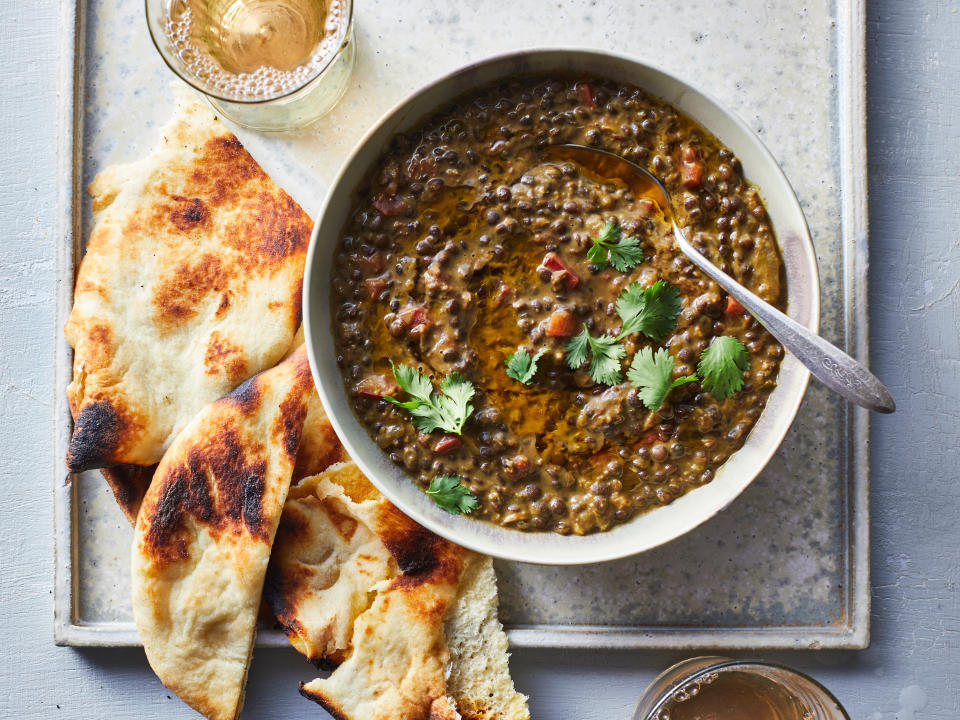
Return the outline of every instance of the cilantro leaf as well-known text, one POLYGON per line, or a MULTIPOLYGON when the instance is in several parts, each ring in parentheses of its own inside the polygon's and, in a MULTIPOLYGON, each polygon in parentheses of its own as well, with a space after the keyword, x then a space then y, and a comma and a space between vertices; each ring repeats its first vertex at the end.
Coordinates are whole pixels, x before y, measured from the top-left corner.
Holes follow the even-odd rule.
POLYGON ((455 475, 439 475, 432 480, 426 492, 441 508, 452 514, 470 514, 478 505, 478 500, 468 488, 463 485, 459 476, 455 475))
POLYGON ((571 339, 565 347, 565 358, 569 367, 573 370, 578 369, 587 359, 589 348, 589 333, 585 325, 584 330, 578 335, 571 339))
POLYGON ((644 258, 643 252, 639 245, 639 239, 633 237, 627 238, 622 238, 622 231, 618 223, 610 221, 602 228, 599 237, 593 239, 593 244, 587 254, 587 258, 591 263, 602 267, 609 262, 617 271, 624 272, 642 262, 644 258))
POLYGON ((660 341, 675 327, 681 308, 680 292, 677 288, 662 280, 658 280, 645 290, 639 281, 633 282, 621 292, 616 303, 617 312, 624 324, 618 339, 639 331, 654 341, 660 341))
POLYGON ((698 369, 704 389, 718 400, 722 401, 742 388, 744 381, 744 373, 749 367, 749 354, 743 343, 737 338, 730 336, 720 336, 714 338, 711 343, 701 354, 698 369))
POLYGON ((538 369, 537 363, 541 356, 546 352, 546 348, 541 348, 532 356, 528 355, 524 348, 519 348, 516 352, 512 353, 506 360, 506 372, 508 376, 526 385, 530 384, 538 369))
POLYGON ((438 428, 450 433, 461 434, 463 425, 473 410, 471 400, 475 393, 474 386, 458 373, 453 373, 442 380, 440 388, 441 394, 435 393, 429 379, 414 368, 404 365, 395 365, 391 362, 394 377, 400 387, 414 398, 403 402, 388 395, 383 398, 399 407, 407 409, 414 418, 414 423, 418 430, 429 433, 438 428))
POLYGON ((595 338, 590 335, 585 324, 584 330, 566 345, 566 358, 568 366, 572 369, 576 370, 587 360, 588 350, 591 357, 589 372, 592 379, 599 384, 614 385, 621 381, 621 361, 625 354, 624 346, 614 336, 604 335, 595 338))
POLYGON ((638 389, 640 399, 649 410, 656 410, 660 408, 672 388, 698 379, 697 375, 692 375, 671 380, 672 373, 675 366, 673 358, 665 348, 659 348, 655 355, 650 347, 644 347, 636 355, 627 374, 628 381, 638 389))

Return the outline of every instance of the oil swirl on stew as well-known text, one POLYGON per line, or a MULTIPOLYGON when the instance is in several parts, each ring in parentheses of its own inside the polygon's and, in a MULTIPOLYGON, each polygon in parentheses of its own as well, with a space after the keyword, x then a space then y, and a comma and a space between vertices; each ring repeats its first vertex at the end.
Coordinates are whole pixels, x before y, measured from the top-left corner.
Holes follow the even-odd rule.
POLYGON ((583 534, 605 530, 713 480, 715 472, 743 443, 773 389, 783 348, 671 245, 669 230, 646 200, 634 198, 623 185, 588 174, 574 164, 544 160, 540 150, 548 143, 578 143, 613 151, 650 169, 670 191, 679 223, 713 262, 765 299, 782 307, 782 260, 759 193, 744 179, 739 161, 699 124, 639 89, 605 80, 559 76, 528 78, 472 93, 393 141, 358 191, 334 258, 331 297, 337 358, 355 413, 379 447, 424 489, 437 475, 458 474, 480 503, 471 516, 520 530, 583 534), (666 347, 676 364, 674 376, 690 375, 712 338, 730 334, 745 343, 751 357, 743 388, 721 403, 694 382, 673 389, 658 411, 647 410, 629 382, 608 386, 594 383, 585 367, 573 372, 564 361, 564 345, 586 325, 593 335, 619 330, 615 299, 634 280, 648 286, 660 278, 680 289, 683 307, 673 331, 659 343, 637 334, 624 339, 628 360, 642 346, 666 347), (459 434, 418 432, 409 413, 383 400, 384 395, 402 396, 391 374, 391 361, 420 369, 438 387, 441 379, 456 371, 475 385, 474 410, 459 434), (603 226, 611 220, 640 241, 646 259, 626 272, 590 264, 586 253, 603 226), (505 374, 505 358, 519 348, 546 349, 532 382, 525 386, 505 374))

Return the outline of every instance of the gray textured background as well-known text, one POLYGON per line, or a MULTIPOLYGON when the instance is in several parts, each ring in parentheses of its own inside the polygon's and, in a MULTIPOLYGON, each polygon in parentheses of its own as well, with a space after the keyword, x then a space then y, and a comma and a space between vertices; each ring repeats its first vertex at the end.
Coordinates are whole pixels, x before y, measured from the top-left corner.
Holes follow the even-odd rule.
MULTIPOLYGON (((870 304, 873 368, 890 386, 900 408, 895 416, 874 418, 871 438, 874 609, 872 647, 865 652, 781 653, 767 655, 811 672, 835 692, 854 718, 911 720, 960 717, 960 559, 957 522, 960 436, 957 403, 960 398, 960 207, 957 162, 960 152, 960 14, 957 2, 885 0, 868 4, 868 31, 871 251, 870 304)), ((78 650, 54 647, 51 640, 52 517, 49 479, 55 463, 50 442, 52 408, 54 315, 55 121, 58 58, 57 7, 52 1, 4 0, 0 5, 0 141, 5 162, 0 170, 0 219, 4 248, 0 257, 0 396, 3 405, 0 457, 5 502, 0 503, 0 717, 191 717, 154 678, 139 650, 78 650)), ((682 656, 669 653, 599 653, 524 650, 513 657, 518 687, 533 696, 533 715, 539 719, 626 720, 639 692, 658 671, 682 656)), ((290 651, 259 651, 253 663, 245 717, 315 717, 323 715, 285 688, 310 670, 290 651)))

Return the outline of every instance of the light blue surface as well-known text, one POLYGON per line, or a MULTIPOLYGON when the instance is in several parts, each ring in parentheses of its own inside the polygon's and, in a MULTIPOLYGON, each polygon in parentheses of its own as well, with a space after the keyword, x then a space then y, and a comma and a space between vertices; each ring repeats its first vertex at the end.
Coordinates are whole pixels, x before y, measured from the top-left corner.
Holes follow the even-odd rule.
MULTIPOLYGON (((872 648, 862 652, 797 652, 766 655, 810 672, 835 692, 854 718, 873 720, 951 719, 960 718, 960 411, 960 179, 960 8, 956 2, 886 0, 868 5, 868 32, 871 253, 870 300, 872 367, 891 389, 899 406, 895 416, 873 418, 871 441, 874 611, 872 648)), ((51 1, 5 0, 0 5, 0 141, 4 160, 0 175, 0 224, 4 246, 0 260, 0 401, 0 476, 4 493, 0 509, 0 717, 106 718, 192 716, 152 675, 140 650, 78 650, 54 647, 51 640, 53 543, 50 476, 57 464, 52 451, 54 317, 56 182, 57 6, 51 1)), ((689 653, 602 653, 526 651, 514 655, 513 667, 519 688, 533 696, 532 709, 537 720, 626 720, 640 691, 658 671, 689 653)), ((311 676, 311 668, 290 651, 258 651, 252 669, 245 718, 323 716, 289 689, 296 680, 311 676)))

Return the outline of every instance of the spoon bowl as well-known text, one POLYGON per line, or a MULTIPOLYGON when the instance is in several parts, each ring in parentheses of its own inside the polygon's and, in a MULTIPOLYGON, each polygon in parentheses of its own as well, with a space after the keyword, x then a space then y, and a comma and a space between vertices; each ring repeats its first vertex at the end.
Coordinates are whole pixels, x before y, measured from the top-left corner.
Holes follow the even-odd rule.
POLYGON ((863 365, 813 332, 768 303, 718 268, 691 244, 677 224, 667 190, 654 175, 635 163, 607 151, 575 144, 559 144, 546 147, 544 155, 550 159, 573 162, 604 178, 622 180, 636 197, 647 198, 657 205, 665 220, 672 226, 675 244, 697 267, 725 290, 735 299, 816 377, 826 386, 856 404, 876 412, 891 413, 895 411, 895 402, 884 384, 863 365))

